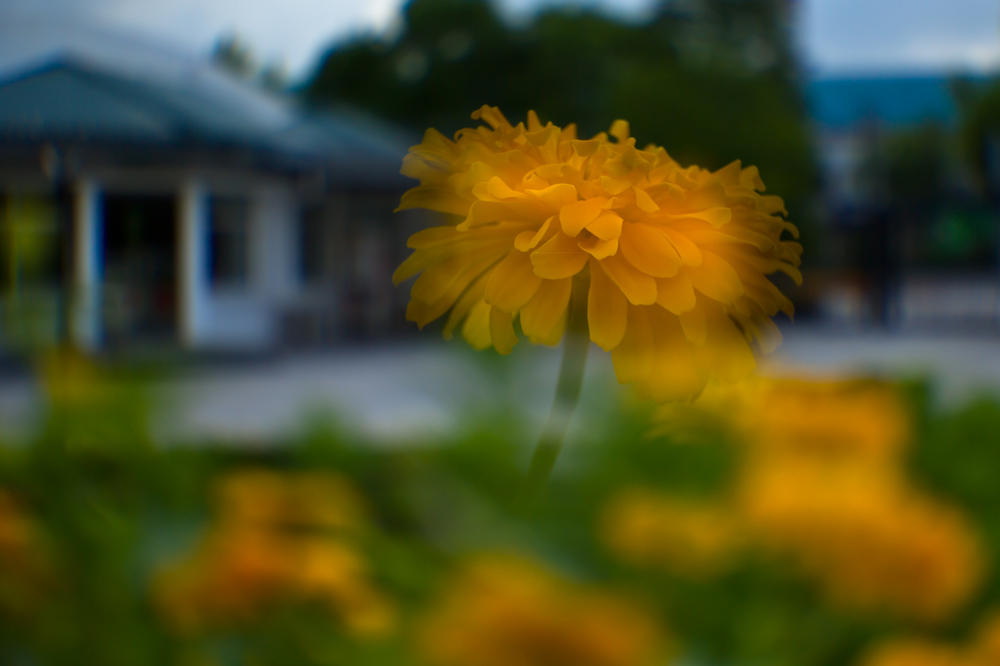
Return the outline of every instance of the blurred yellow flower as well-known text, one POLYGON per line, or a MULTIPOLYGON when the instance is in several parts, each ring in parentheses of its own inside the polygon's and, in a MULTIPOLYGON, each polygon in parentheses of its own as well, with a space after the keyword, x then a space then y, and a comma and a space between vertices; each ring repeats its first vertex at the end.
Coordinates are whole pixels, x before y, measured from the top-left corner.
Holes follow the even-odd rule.
POLYGON ((806 573, 817 579, 833 601, 850 608, 891 610, 899 615, 925 621, 940 621, 950 616, 975 590, 982 577, 984 558, 978 538, 969 523, 955 510, 909 489, 895 474, 873 468, 833 466, 794 460, 753 467, 742 479, 741 507, 750 533, 766 545, 795 559, 806 573))
POLYGON ((363 504, 349 483, 339 476, 314 472, 281 475, 265 470, 248 470, 221 478, 216 490, 216 510, 218 520, 193 556, 161 572, 154 585, 154 596, 162 613, 179 632, 191 633, 215 626, 256 621, 269 606, 284 601, 320 602, 339 618, 348 631, 361 636, 377 636, 394 629, 396 619, 395 607, 371 582, 366 560, 352 537, 365 526, 363 504))
POLYGON ((26 561, 32 559, 31 553, 35 539, 35 528, 33 523, 12 496, 5 491, 0 491, 0 557, 7 564, 19 561, 26 561))
POLYGON ((20 618, 43 605, 57 582, 50 551, 45 547, 38 524, 11 493, 0 489, 0 617, 20 618))
POLYGON ((995 612, 981 624, 975 638, 969 649, 969 656, 975 666, 994 666, 1000 663, 1000 613, 995 612))
POLYGON ((870 463, 896 463, 910 438, 910 417, 898 395, 890 386, 872 381, 813 381, 784 379, 770 381, 755 395, 743 414, 743 422, 759 449, 782 453, 870 463))
POLYGON ((779 197, 759 194, 765 188, 756 168, 735 162, 715 172, 680 165, 657 145, 638 150, 625 121, 616 121, 609 132, 584 141, 577 138, 575 126, 542 125, 531 111, 526 124, 511 125, 497 108, 485 106, 472 115, 490 126, 459 130, 454 142, 432 128, 404 159, 402 173, 421 182, 403 196, 399 209, 424 208, 454 216, 454 224, 422 230, 408 240, 415 252, 395 271, 396 284, 417 275, 406 317, 422 327, 451 311, 443 331, 448 338, 458 326, 473 347, 509 353, 517 341, 514 320, 533 343, 557 344, 563 335, 572 290, 587 290, 589 338, 611 354, 619 382, 635 382, 642 393, 662 402, 699 394, 710 375, 732 382, 749 374, 755 363, 748 342, 754 339, 768 352, 781 340, 772 318, 780 310, 792 315, 793 305, 765 276, 780 270, 799 282, 800 244, 782 239, 784 231, 796 236, 796 227, 783 219, 784 205, 779 197))
POLYGON ((1000 662, 1000 616, 993 616, 982 623, 973 640, 962 646, 947 645, 920 638, 896 639, 887 641, 872 647, 860 662, 861 666, 997 666, 1000 662))
POLYGON ((40 377, 47 396, 53 406, 60 409, 71 408, 86 408, 109 400, 110 385, 106 378, 92 360, 71 349, 55 349, 46 354, 42 359, 40 377))
POLYGON ((656 624, 648 615, 631 603, 610 594, 589 590, 562 580, 532 563, 511 557, 483 556, 469 563, 450 585, 440 602, 420 626, 418 638, 420 650, 431 663, 450 666, 638 666, 662 662, 662 640, 656 624))
MULTIPOLYGON (((957 510, 918 491, 907 481, 903 454, 912 434, 911 415, 893 387, 876 381, 823 381, 760 378, 732 386, 712 385, 691 406, 663 405, 655 414, 658 430, 690 436, 719 425, 733 434, 741 448, 730 512, 747 545, 759 546, 790 559, 821 586, 829 599, 844 607, 865 610, 886 610, 907 618, 931 622, 946 619, 968 599, 982 580, 985 556, 974 528, 957 510)), ((678 520, 667 504, 646 503, 645 525, 678 520)), ((648 528, 634 539, 648 549, 656 548, 655 530, 648 528)), ((620 514, 615 529, 627 534, 627 514, 620 514)), ((701 529, 708 529, 709 520, 702 517, 701 529)))
POLYGON ((711 384, 692 406, 663 405, 654 417, 658 424, 654 432, 675 433, 706 421, 727 426, 742 443, 750 447, 750 458, 798 457, 835 463, 897 466, 911 436, 911 416, 893 386, 871 380, 829 380, 757 378, 734 385, 711 384))
POLYGON ((47 421, 60 429, 62 444, 69 452, 106 452, 142 449, 152 445, 150 430, 151 403, 146 387, 138 377, 127 372, 112 370, 77 350, 56 346, 39 356, 39 378, 46 399, 47 421))
POLYGON ((301 525, 314 528, 353 530, 359 529, 367 523, 367 517, 362 499, 347 479, 336 475, 317 472, 300 472, 291 477, 263 469, 249 469, 220 478, 215 487, 215 502, 220 519, 227 525, 266 526, 292 526, 301 525))
POLYGON ((878 646, 867 655, 861 662, 862 666, 980 666, 967 660, 962 652, 954 647, 943 645, 920 639, 910 639, 889 642, 878 646))
POLYGON ((603 511, 598 529, 600 539, 610 551, 623 560, 635 565, 649 567, 660 567, 680 575, 699 578, 717 573, 729 563, 740 544, 741 536, 738 521, 730 507, 717 504, 686 502, 654 491, 634 489, 622 493, 613 499, 603 511))

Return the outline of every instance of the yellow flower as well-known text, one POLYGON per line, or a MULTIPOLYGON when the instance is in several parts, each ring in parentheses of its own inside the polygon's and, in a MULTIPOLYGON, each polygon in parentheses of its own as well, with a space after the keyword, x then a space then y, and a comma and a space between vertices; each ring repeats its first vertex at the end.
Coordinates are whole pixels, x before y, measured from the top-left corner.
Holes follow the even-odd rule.
POLYGON ((561 580, 533 563, 511 557, 483 556, 468 564, 451 584, 440 603, 420 625, 419 646, 430 663, 446 666, 560 666, 638 666, 660 662, 660 637, 655 623, 635 606, 615 596, 586 589, 561 580))
POLYGON ((967 660, 962 652, 954 647, 942 645, 921 639, 910 639, 888 642, 878 646, 867 655, 861 662, 863 666, 980 666, 967 660))
POLYGON ((862 666, 995 666, 1000 663, 1000 616, 992 616, 980 625, 973 640, 963 646, 959 646, 937 643, 921 638, 896 639, 883 642, 872 648, 861 662, 862 666))
POLYGON ((909 441, 911 427, 910 416, 898 394, 891 386, 873 381, 816 381, 785 379, 767 382, 745 414, 745 422, 754 433, 758 449, 781 455, 796 455, 869 464, 897 463, 909 441))
POLYGON ((756 379, 729 386, 711 385, 692 406, 662 405, 655 415, 654 434, 688 435, 697 436, 699 427, 725 425, 749 450, 751 458, 764 464, 770 459, 796 457, 832 463, 897 466, 909 442, 912 428, 911 416, 893 386, 873 380, 756 379))
POLYGON ((1000 614, 994 613, 981 623, 974 641, 969 649, 971 660, 977 666, 987 666, 1000 664, 1000 614))
POLYGON ((879 468, 833 466, 799 459, 753 466, 741 480, 741 506, 749 533, 774 550, 788 555, 841 606, 862 609, 886 609, 906 617, 933 622, 945 619, 971 596, 982 578, 984 558, 980 542, 968 521, 958 511, 910 489, 897 475, 879 468))
POLYGON ((874 381, 817 381, 786 379, 758 379, 733 386, 711 386, 692 406, 664 405, 656 413, 663 431, 674 433, 689 427, 694 433, 723 423, 743 447, 731 509, 747 541, 790 560, 841 606, 864 610, 886 610, 908 618, 931 622, 944 620, 972 595, 983 578, 984 552, 974 527, 958 510, 923 493, 907 479, 904 454, 913 429, 911 416, 897 392, 889 385, 874 381))
POLYGON ((347 480, 337 475, 318 472, 301 472, 294 475, 281 474, 262 468, 234 472, 219 480, 215 489, 215 500, 219 516, 226 524, 252 526, 302 526, 321 529, 357 530, 366 523, 367 518, 362 499, 347 480))
POLYGON ((282 601, 310 601, 323 603, 351 634, 367 637, 384 635, 396 625, 396 609, 393 603, 373 586, 365 558, 351 537, 365 527, 363 503, 348 481, 336 475, 319 473, 280 474, 253 468, 221 478, 215 492, 217 521, 193 556, 161 571, 154 585, 154 597, 163 615, 179 633, 191 633, 226 624, 254 622, 269 606, 282 601))
POLYGON ((598 529, 601 541, 617 556, 635 565, 661 567, 680 575, 700 578, 718 573, 728 564, 740 544, 740 530, 734 512, 720 504, 685 502, 660 493, 638 489, 633 489, 622 493, 613 499, 603 511, 598 529))
POLYGON ((424 208, 453 216, 454 224, 430 228, 413 235, 407 244, 415 251, 394 273, 396 283, 420 274, 413 286, 407 317, 422 327, 451 311, 443 331, 448 338, 458 326, 473 347, 509 353, 517 341, 514 320, 531 342, 557 345, 565 329, 572 290, 587 289, 589 338, 611 354, 620 383, 636 382, 643 394, 663 401, 696 395, 711 375, 731 382, 743 377, 755 366, 748 342, 754 338, 769 352, 781 339, 771 319, 779 310, 792 315, 793 305, 765 276, 780 270, 799 282, 800 244, 782 239, 783 231, 797 236, 797 229, 781 217, 785 212, 781 198, 759 194, 765 188, 756 168, 735 162, 715 172, 679 165, 659 146, 638 149, 625 121, 615 121, 609 133, 578 140, 575 126, 542 125, 531 111, 526 124, 511 125, 496 108, 485 106, 472 115, 491 126, 460 130, 453 142, 432 128, 404 159, 402 173, 421 182, 403 196, 399 209, 424 208))
POLYGON ((59 580, 52 551, 43 537, 41 527, 14 495, 0 488, 0 617, 20 619, 46 606, 59 580))
POLYGON ((49 399, 54 406, 63 409, 76 407, 81 408, 90 408, 108 401, 110 390, 109 383, 94 363, 84 356, 71 350, 57 349, 44 356, 40 374, 42 383, 49 399))

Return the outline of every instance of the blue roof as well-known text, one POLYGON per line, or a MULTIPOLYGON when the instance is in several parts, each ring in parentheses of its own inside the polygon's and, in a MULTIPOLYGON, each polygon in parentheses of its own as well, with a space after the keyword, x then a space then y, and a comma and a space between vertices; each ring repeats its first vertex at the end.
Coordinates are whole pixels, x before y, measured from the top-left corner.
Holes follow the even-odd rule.
POLYGON ((76 30, 31 32, 29 23, 8 22, 0 24, 0 142, 32 142, 64 139, 106 145, 224 148, 251 150, 276 163, 322 166, 343 185, 409 186, 398 170, 408 147, 420 138, 360 112, 343 109, 324 111, 305 110, 291 97, 271 93, 236 77, 203 60, 98 33, 76 30), (33 38, 40 35, 48 36, 50 42, 33 38))
POLYGON ((931 121, 947 125, 954 124, 958 119, 958 109, 950 91, 951 77, 941 75, 935 76, 903 75, 905 76, 819 78, 807 83, 806 93, 811 115, 820 126, 837 129, 846 129, 868 120, 874 120, 889 127, 903 127, 931 121))
POLYGON ((296 122, 291 114, 281 122, 263 123, 250 116, 239 103, 227 103, 223 97, 200 94, 196 91, 171 88, 154 81, 130 80, 111 73, 97 70, 68 58, 58 60, 9 80, 0 82, 0 136, 10 139, 59 138, 112 141, 171 142, 194 139, 209 142, 236 142, 266 147, 275 131, 282 131, 296 122))

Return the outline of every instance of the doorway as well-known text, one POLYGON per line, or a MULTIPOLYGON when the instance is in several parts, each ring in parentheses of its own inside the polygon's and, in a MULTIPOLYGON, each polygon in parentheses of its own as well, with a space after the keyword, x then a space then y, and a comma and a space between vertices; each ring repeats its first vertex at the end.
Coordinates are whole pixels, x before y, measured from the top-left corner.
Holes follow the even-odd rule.
POLYGON ((177 288, 176 269, 177 205, 175 197, 166 196, 106 194, 104 198, 104 253, 103 306, 105 341, 111 347, 174 343, 177 339, 177 288))

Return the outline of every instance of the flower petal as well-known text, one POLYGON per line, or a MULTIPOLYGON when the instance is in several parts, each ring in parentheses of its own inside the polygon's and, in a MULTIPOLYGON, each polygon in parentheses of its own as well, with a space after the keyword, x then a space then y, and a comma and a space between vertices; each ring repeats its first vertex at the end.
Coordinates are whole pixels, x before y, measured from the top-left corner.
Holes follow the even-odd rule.
POLYGON ((613 211, 607 210, 598 215, 595 219, 586 226, 586 230, 603 240, 610 240, 619 238, 621 234, 623 224, 623 220, 621 216, 613 211))
POLYGON ((483 301, 483 294, 485 290, 485 286, 489 278, 489 272, 478 277, 466 290, 457 301, 451 311, 443 329, 443 335, 444 339, 449 340, 452 338, 454 330, 459 324, 463 322, 473 307, 478 303, 483 301))
POLYGON ((609 176, 602 176, 600 180, 601 187, 604 189, 607 194, 615 196, 620 194, 632 186, 631 181, 624 179, 619 179, 609 176))
POLYGON ((646 274, 655 277, 671 277, 677 274, 682 262, 680 257, 669 237, 657 228, 641 223, 627 223, 623 228, 620 240, 622 253, 631 265, 646 274))
POLYGON ((487 186, 488 193, 492 196, 498 199, 502 199, 515 198, 519 199, 528 196, 523 193, 514 190, 504 182, 501 178, 494 176, 488 181, 487 186))
POLYGON ((653 213, 659 211, 660 208, 645 190, 638 187, 634 188, 636 204, 640 209, 646 212, 653 213))
POLYGON ((741 380, 752 372, 756 363, 745 337, 721 307, 709 308, 705 310, 707 331, 705 343, 695 348, 695 355, 701 365, 718 378, 732 383, 741 380))
POLYGON ((692 241, 683 233, 677 230, 665 226, 660 228, 670 239, 678 253, 683 264, 691 266, 699 266, 702 261, 702 257, 701 252, 697 245, 692 241))
POLYGON ((575 237, 589 224, 597 218, 602 213, 602 205, 606 202, 602 199, 584 199, 584 200, 564 205, 561 209, 559 215, 562 231, 569 236, 575 237))
POLYGON ((705 378, 699 370, 691 345, 687 343, 676 317, 659 308, 654 308, 651 312, 652 325, 656 339, 656 354, 652 370, 645 385, 650 397, 659 402, 688 399, 698 395, 705 385, 705 378))
POLYGON ((563 206, 577 202, 577 189, 572 185, 564 183, 560 183, 540 190, 526 190, 527 194, 533 195, 543 202, 547 204, 554 210, 560 210, 563 206))
POLYGON ((458 233, 454 226, 437 226, 421 230, 410 237, 407 242, 407 247, 414 249, 421 249, 455 240, 458 233))
POLYGON ((678 316, 678 317, 686 338, 690 342, 697 344, 704 344, 706 337, 706 316, 703 308, 696 307, 678 316))
POLYGON ((426 298, 427 294, 420 295, 418 283, 415 283, 411 293, 411 300, 407 307, 406 316, 407 320, 415 322, 421 329, 429 323, 443 315, 467 289, 472 281, 484 277, 488 280, 491 273, 489 269, 491 261, 471 264, 451 281, 446 290, 434 299, 426 298))
POLYGON ((696 296, 690 278, 683 272, 674 277, 657 279, 657 303, 662 307, 675 315, 679 315, 692 309, 696 304, 696 296))
POLYGON ((609 131, 609 134, 614 137, 620 142, 622 142, 628 139, 630 135, 630 125, 628 121, 622 119, 618 119, 613 122, 609 131))
POLYGON ((471 309, 463 325, 462 332, 463 336, 474 349, 481 351, 489 347, 492 343, 490 331, 490 314, 493 308, 483 301, 478 301, 471 309))
POLYGON ((495 129, 500 128, 505 128, 510 129, 511 127, 509 122, 498 108, 486 105, 484 105, 470 115, 474 119, 481 119, 486 122, 495 129))
POLYGON ((540 277, 546 279, 560 279, 573 276, 581 271, 587 262, 588 255, 578 247, 576 240, 561 233, 559 233, 534 251, 530 256, 534 271, 540 277))
POLYGON ((495 262, 502 259, 505 251, 503 246, 490 245, 470 251, 464 255, 451 256, 428 267, 416 280, 411 291, 411 298, 428 304, 434 303, 447 293, 454 283, 464 276, 467 284, 473 278, 484 271, 495 262), (473 270, 475 275, 466 275, 473 270))
POLYGON ((611 350, 612 359, 617 380, 620 384, 635 382, 647 379, 652 371, 656 350, 654 334, 647 307, 628 306, 628 323, 626 331, 620 343, 611 350))
POLYGON ((619 248, 619 241, 617 238, 609 240, 602 240, 595 236, 590 236, 578 241, 578 246, 596 259, 601 260, 616 254, 619 248))
POLYGON ((542 279, 534 273, 530 256, 515 249, 510 252, 494 269, 485 291, 485 301, 495 308, 508 313, 513 313, 531 299, 542 283, 542 279))
POLYGON ((547 212, 545 206, 538 202, 529 200, 513 200, 501 202, 497 201, 476 200, 467 210, 466 218, 455 228, 462 231, 503 220, 513 220, 542 223, 551 213, 547 212))
POLYGON ((505 355, 509 354, 518 340, 512 324, 512 317, 511 313, 501 311, 494 307, 490 309, 489 318, 489 330, 493 345, 500 354, 505 355))
POLYGON ((656 302, 656 283, 653 277, 638 270, 619 253, 600 262, 600 265, 629 301, 634 305, 648 305, 656 302))
POLYGON ((543 337, 530 337, 532 343, 550 346, 557 346, 561 341, 566 329, 568 318, 568 312, 564 311, 563 315, 547 336, 543 337))
POLYGON ((717 206, 696 211, 682 213, 670 215, 670 217, 681 219, 695 219, 708 222, 713 227, 717 228, 729 223, 732 218, 732 210, 727 207, 721 207, 717 206))
POLYGON ((543 126, 540 121, 537 114, 534 110, 529 110, 527 114, 527 127, 528 131, 533 132, 537 131, 543 128, 543 126))
POLYGON ((523 252, 528 252, 537 246, 549 231, 553 217, 549 217, 537 231, 526 231, 517 235, 514 242, 515 248, 523 252))
POLYGON ((523 332, 530 338, 545 339, 552 333, 566 313, 572 289, 572 278, 566 278, 559 280, 543 280, 535 295, 519 310, 520 321, 523 332))
POLYGON ((588 299, 588 320, 591 340, 607 352, 620 343, 626 331, 628 311, 628 301, 617 286, 600 267, 600 262, 591 259, 590 265, 591 281, 588 299))
POLYGON ((744 293, 741 280, 735 269, 727 262, 717 255, 707 251, 702 253, 703 259, 701 266, 686 269, 695 289, 712 298, 725 304, 731 304, 744 293))
POLYGON ((423 208, 443 213, 459 215, 466 215, 472 202, 459 196, 451 190, 443 188, 419 186, 405 192, 401 198, 400 204, 396 211, 418 208, 423 208))

